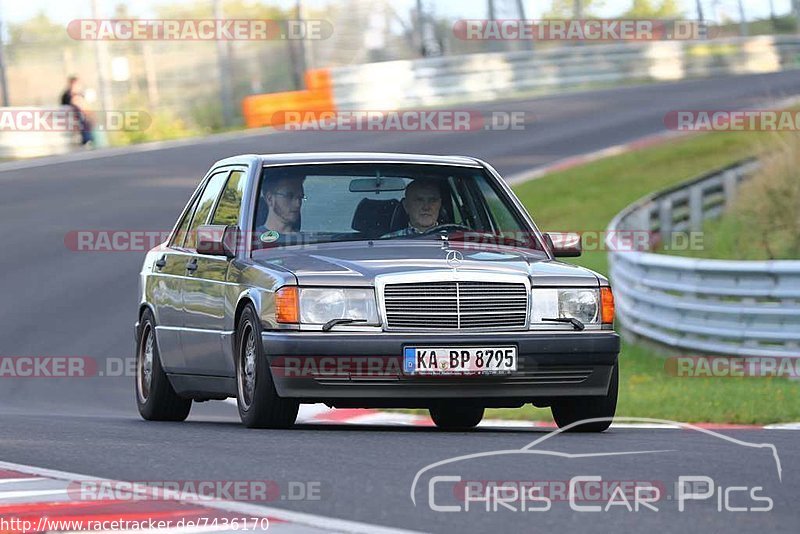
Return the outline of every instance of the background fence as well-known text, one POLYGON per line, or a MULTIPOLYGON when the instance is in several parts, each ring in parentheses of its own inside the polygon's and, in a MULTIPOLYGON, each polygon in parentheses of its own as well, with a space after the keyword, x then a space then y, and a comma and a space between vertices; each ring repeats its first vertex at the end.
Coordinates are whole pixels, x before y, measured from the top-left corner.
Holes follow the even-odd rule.
MULTIPOLYGON (((734 261, 686 258, 646 252, 617 250, 609 253, 610 273, 615 293, 619 323, 624 331, 681 349, 731 355, 800 357, 800 261, 788 260, 762 261, 734 261)), ((650 231, 666 241, 671 232, 700 231, 704 219, 718 216, 735 196, 738 185, 758 168, 758 161, 748 160, 706 175, 675 188, 650 195, 628 207, 615 217, 608 228, 610 236, 622 231, 650 231)))
MULTIPOLYGON (((698 41, 664 41, 562 46, 510 52, 484 53, 411 60, 387 61, 317 70, 332 92, 332 106, 326 98, 324 109, 378 111, 486 102, 558 91, 567 88, 610 86, 649 81, 667 81, 730 74, 765 73, 800 67, 800 36, 759 36, 698 41)), ((111 110, 147 110, 154 122, 148 131, 123 132, 115 142, 131 142, 206 133, 222 127, 219 73, 213 42, 112 42, 107 54, 111 61, 111 110)), ((248 126, 267 126, 274 107, 271 99, 260 99, 259 93, 273 93, 281 88, 291 88, 291 76, 285 58, 286 42, 228 42, 231 65, 232 100, 245 103, 243 119, 248 126), (249 104, 255 100, 269 103, 264 109, 249 104)), ((44 62, 62 58, 57 79, 60 83, 65 73, 87 71, 94 58, 83 42, 70 47, 48 49, 40 62, 16 49, 8 50, 11 94, 26 94, 29 104, 43 106, 56 100, 60 87, 43 87, 39 73, 44 62)), ((290 103, 293 112, 320 108, 319 95, 313 91, 295 91, 300 94, 281 93, 281 101, 290 103)), ((83 81, 90 86, 97 81, 90 78, 83 81)), ((345 39, 334 33, 334 39, 345 39)))

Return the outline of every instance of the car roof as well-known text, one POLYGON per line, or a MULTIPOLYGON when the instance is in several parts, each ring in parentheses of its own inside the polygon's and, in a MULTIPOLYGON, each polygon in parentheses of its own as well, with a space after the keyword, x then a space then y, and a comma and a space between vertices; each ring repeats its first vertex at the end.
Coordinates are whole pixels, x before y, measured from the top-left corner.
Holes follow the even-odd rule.
POLYGON ((372 162, 421 164, 452 165, 482 168, 481 162, 477 159, 465 156, 446 156, 415 154, 397 153, 363 152, 304 152, 302 153, 285 153, 254 155, 253 154, 236 156, 219 161, 216 165, 235 164, 246 164, 251 162, 255 159, 260 160, 261 164, 266 166, 277 165, 289 165, 308 164, 372 162))

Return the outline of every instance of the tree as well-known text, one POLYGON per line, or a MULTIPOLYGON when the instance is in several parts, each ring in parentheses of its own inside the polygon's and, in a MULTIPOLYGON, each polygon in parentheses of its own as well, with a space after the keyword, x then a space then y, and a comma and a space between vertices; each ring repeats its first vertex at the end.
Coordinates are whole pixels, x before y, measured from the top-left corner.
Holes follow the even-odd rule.
MULTIPOLYGON (((544 12, 543 19, 562 19, 575 18, 575 14, 576 0, 553 0, 551 6, 551 10, 544 12)), ((605 4, 605 0, 578 0, 581 4, 581 18, 586 19, 600 18, 597 14, 597 10, 603 8, 605 4)))
POLYGON ((27 20, 15 23, 10 23, 8 27, 9 41, 9 45, 48 43, 58 43, 65 44, 74 43, 67 33, 63 24, 52 22, 43 10, 33 17, 27 20))
POLYGON ((634 19, 676 19, 683 16, 683 12, 678 5, 676 0, 633 0, 631 8, 623 14, 623 18, 634 19))

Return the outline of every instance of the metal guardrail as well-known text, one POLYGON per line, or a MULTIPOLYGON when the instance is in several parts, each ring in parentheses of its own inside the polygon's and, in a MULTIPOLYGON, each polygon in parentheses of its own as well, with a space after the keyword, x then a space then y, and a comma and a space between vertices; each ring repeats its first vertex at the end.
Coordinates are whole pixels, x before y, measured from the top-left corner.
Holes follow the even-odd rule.
MULTIPOLYGON (((29 131, 17 130, 0 127, 0 158, 14 159, 34 157, 67 153, 79 147, 79 135, 72 131, 38 130, 33 128, 29 131)), ((54 107, 50 108, 20 107, 0 107, 0 114, 6 114, 11 115, 22 112, 50 112, 64 108, 54 107)))
MULTIPOLYGON (((614 289, 618 319, 623 331, 681 349, 739 356, 763 356, 800 357, 800 261, 790 260, 760 261, 735 261, 687 258, 641 251, 610 250, 609 254, 610 274, 614 289)), ((663 238, 673 232, 700 231, 704 219, 718 216, 734 198, 739 184, 758 168, 759 163, 751 159, 708 174, 674 188, 650 195, 629 206, 614 218, 608 228, 609 236, 624 232, 648 231, 663 238)))
POLYGON ((556 47, 542 50, 478 54, 364 64, 331 69, 335 105, 338 110, 387 110, 491 101, 595 84, 617 85, 636 81, 667 81, 727 74, 765 73, 800 67, 800 36, 758 36, 702 41, 669 41, 633 42, 556 47))

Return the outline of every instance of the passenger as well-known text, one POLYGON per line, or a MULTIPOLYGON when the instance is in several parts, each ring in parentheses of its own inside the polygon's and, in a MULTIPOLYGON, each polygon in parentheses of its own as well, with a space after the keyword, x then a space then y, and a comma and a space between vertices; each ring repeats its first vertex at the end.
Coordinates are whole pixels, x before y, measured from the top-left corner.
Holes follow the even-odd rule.
POLYGON ((268 213, 265 224, 266 229, 280 234, 285 233, 296 232, 300 231, 300 217, 302 204, 306 199, 303 187, 303 180, 296 178, 282 178, 275 180, 268 180, 264 189, 264 200, 268 209, 268 213))
POLYGON ((412 181, 406 188, 402 204, 408 216, 409 222, 407 227, 384 235, 383 237, 401 237, 422 234, 440 225, 438 221, 442 203, 441 192, 437 182, 432 179, 419 178, 412 181))

